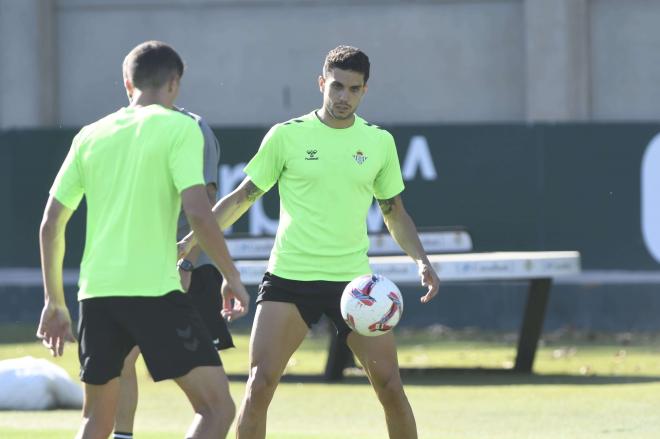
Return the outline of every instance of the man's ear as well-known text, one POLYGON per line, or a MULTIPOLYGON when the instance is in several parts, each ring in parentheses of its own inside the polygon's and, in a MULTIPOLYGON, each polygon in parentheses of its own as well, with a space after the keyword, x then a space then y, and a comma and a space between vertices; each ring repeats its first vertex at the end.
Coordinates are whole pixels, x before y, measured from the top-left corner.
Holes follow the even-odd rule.
POLYGON ((172 93, 175 89, 179 86, 181 78, 177 75, 172 75, 168 83, 168 92, 172 93))
POLYGON ((319 75, 318 80, 319 89, 322 94, 324 93, 325 79, 322 75, 319 75))
POLYGON ((131 81, 126 77, 124 77, 124 85, 129 101, 131 101, 134 91, 134 87, 131 81))

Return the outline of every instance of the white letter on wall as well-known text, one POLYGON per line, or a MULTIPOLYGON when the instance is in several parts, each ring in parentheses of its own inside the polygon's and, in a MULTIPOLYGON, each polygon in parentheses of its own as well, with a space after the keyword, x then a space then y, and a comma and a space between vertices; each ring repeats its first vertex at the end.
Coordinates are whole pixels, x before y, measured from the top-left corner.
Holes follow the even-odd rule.
POLYGON ((647 248, 656 261, 660 263, 660 134, 657 134, 648 145, 642 160, 641 179, 641 217, 642 233, 647 248))
POLYGON ((424 136, 412 136, 403 165, 402 173, 404 180, 409 181, 414 179, 419 168, 423 180, 437 180, 437 174, 429 148, 427 140, 424 136))

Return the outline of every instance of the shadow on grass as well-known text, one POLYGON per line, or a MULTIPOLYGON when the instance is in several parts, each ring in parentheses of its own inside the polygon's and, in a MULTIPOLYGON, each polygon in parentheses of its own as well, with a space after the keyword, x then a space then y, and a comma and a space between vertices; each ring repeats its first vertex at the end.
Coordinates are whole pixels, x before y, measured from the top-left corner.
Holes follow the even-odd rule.
POLYGON ((9 323, 0 325, 0 344, 26 343, 38 341, 36 337, 37 326, 38 322, 36 320, 34 324, 29 324, 19 323, 15 324, 9 323))
MULTIPOLYGON (((405 385, 410 386, 420 385, 447 386, 487 386, 536 385, 615 385, 653 383, 660 382, 660 376, 614 376, 554 374, 527 374, 505 369, 482 369, 434 368, 432 369, 402 369, 401 374, 405 385)), ((349 375, 340 380, 326 380, 323 375, 292 374, 283 376, 280 382, 289 383, 306 383, 356 385, 368 384, 368 378, 361 372, 354 371, 349 375)), ((247 374, 228 374, 229 381, 242 382, 247 382, 247 374)))

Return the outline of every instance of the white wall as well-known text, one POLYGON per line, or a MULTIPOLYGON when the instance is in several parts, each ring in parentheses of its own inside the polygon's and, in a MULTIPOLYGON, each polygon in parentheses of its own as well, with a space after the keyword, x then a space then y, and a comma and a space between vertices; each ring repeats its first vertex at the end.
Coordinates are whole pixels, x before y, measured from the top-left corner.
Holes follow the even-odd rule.
POLYGON ((107 113, 107 107, 98 103, 122 104, 120 67, 123 57, 135 44, 147 39, 161 39, 171 43, 180 51, 188 66, 180 102, 204 115, 215 124, 267 124, 309 111, 320 104, 317 80, 326 52, 338 44, 349 43, 365 50, 373 64, 371 89, 362 111, 368 118, 382 122, 426 122, 478 120, 517 120, 524 116, 524 91, 519 86, 523 79, 521 6, 519 1, 471 2, 442 5, 395 3, 377 6, 357 6, 344 2, 338 6, 302 6, 296 3, 274 2, 272 6, 245 1, 246 6, 174 6, 156 10, 134 7, 111 8, 100 13, 97 9, 74 6, 80 2, 67 1, 59 13, 60 90, 66 91, 60 98, 60 115, 65 126, 107 113))
POLYGON ((0 63, 0 128, 61 124, 74 127, 91 121, 126 103, 121 80, 121 60, 133 46, 147 39, 161 39, 174 45, 184 57, 188 67, 179 103, 204 115, 214 125, 267 125, 308 111, 321 104, 316 82, 326 52, 342 42, 362 47, 372 59, 371 88, 360 112, 365 118, 381 123, 493 122, 600 120, 656 120, 660 114, 660 1, 646 0, 160 0, 0 0, 0 55, 9 62, 0 63))
POLYGON ((591 10, 592 70, 592 117, 596 120, 660 120, 660 1, 652 0, 592 0, 591 10))

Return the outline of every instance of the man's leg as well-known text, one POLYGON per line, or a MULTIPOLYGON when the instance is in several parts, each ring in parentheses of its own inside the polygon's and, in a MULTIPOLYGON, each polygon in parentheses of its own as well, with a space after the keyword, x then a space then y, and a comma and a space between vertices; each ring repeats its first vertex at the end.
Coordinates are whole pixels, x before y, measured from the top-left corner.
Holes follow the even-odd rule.
POLYGON ((410 405, 404 391, 400 376, 395 342, 392 332, 376 337, 366 337, 351 331, 348 337, 348 344, 363 366, 375 391, 384 409, 390 439, 416 439, 417 435, 415 419, 410 405))
POLYGON ((221 365, 221 361, 208 333, 197 311, 186 294, 175 291, 159 297, 133 299, 122 315, 125 324, 139 347, 146 365, 155 382, 172 378, 186 394, 193 407, 195 414, 189 433, 189 438, 224 438, 235 415, 235 407, 231 398, 227 378, 221 365))
POLYGON ((136 362, 140 352, 136 345, 126 357, 120 378, 120 387, 117 412, 115 418, 115 423, 114 427, 115 435, 121 437, 132 436, 134 423, 134 419, 137 407, 138 397, 138 389, 136 371, 136 362))
POLYGON ((258 304, 252 328, 250 347, 250 371, 245 394, 238 417, 237 432, 237 438, 244 439, 265 439, 267 410, 285 367, 291 356, 300 345, 308 332, 308 328, 295 305, 290 303, 263 301, 258 304))
POLYGON ((83 415, 82 424, 75 439, 107 439, 112 432, 119 392, 119 379, 115 378, 102 385, 95 385, 84 383, 84 394, 83 415))
POLYGON ((195 416, 186 436, 189 439, 212 439, 225 438, 235 415, 235 407, 229 391, 228 380, 222 367, 214 366, 201 366, 195 368, 185 375, 174 380, 185 393, 192 405, 195 412, 195 416))

